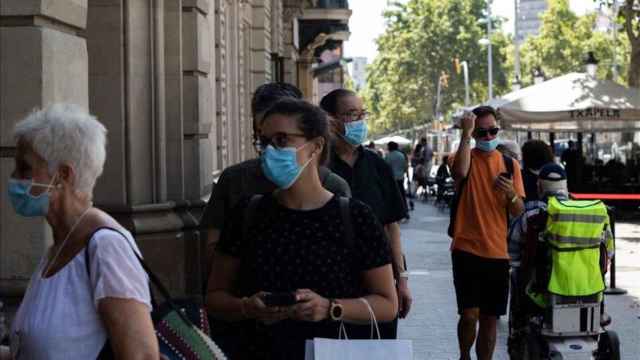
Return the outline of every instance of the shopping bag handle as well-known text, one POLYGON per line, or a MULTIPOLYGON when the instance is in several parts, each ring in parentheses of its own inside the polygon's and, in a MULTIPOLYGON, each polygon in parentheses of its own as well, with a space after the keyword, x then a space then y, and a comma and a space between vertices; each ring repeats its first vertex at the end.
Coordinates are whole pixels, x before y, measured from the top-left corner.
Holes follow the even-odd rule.
POLYGON ((370 339, 373 339, 374 335, 374 326, 377 334, 378 340, 381 340, 380 330, 379 329, 377 320, 375 315, 370 304, 366 298, 363 297, 358 299, 363 302, 366 306, 369 312, 370 316, 371 332, 370 339))
MULTIPOLYGON (((370 339, 374 340, 374 326, 377 334, 378 340, 381 340, 380 330, 379 329, 377 320, 375 315, 370 304, 366 298, 359 298, 358 300, 362 301, 365 304, 370 315, 370 322, 371 328, 370 339)), ((339 333, 338 340, 349 340, 347 334, 345 326, 342 320, 339 327, 339 333)))

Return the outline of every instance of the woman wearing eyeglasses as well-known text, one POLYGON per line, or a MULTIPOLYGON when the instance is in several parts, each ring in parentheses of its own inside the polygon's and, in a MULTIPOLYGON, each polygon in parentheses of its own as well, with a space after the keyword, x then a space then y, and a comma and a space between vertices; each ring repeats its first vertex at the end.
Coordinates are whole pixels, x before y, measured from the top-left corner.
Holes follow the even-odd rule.
POLYGON ((329 142, 327 117, 319 108, 300 100, 284 99, 275 104, 264 116, 260 133, 261 163, 264 174, 279 188, 273 193, 265 195, 256 202, 255 197, 241 200, 222 230, 221 239, 214 256, 212 276, 209 280, 207 306, 212 316, 229 321, 253 320, 253 325, 243 336, 244 345, 239 354, 230 354, 233 359, 304 359, 305 340, 317 337, 337 338, 340 323, 367 322, 370 316, 366 306, 359 298, 365 298, 370 304, 377 318, 383 321, 392 320, 397 311, 397 299, 394 291, 390 251, 381 226, 370 209, 359 201, 350 200, 348 209, 352 232, 351 241, 347 241, 345 219, 341 213, 341 198, 324 189, 318 176, 318 167, 327 160, 329 142), (254 216, 247 216, 249 205, 255 206, 254 216))

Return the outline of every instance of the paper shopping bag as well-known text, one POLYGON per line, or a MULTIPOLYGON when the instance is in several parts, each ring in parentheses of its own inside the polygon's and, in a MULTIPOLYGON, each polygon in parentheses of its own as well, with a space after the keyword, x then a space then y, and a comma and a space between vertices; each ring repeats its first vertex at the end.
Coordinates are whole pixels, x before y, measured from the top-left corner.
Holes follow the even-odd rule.
POLYGON ((390 359, 405 360, 413 360, 413 355, 412 342, 409 340, 340 340, 336 339, 314 338, 316 339, 306 341, 305 360, 386 360, 390 359))

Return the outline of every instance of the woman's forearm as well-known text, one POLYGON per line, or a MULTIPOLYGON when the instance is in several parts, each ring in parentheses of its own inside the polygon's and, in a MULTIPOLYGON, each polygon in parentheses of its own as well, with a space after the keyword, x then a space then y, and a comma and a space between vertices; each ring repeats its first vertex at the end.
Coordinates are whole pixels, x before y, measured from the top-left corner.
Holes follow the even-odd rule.
MULTIPOLYGON (((395 293, 394 293, 392 298, 387 298, 380 295, 370 295, 363 297, 369 302, 378 322, 392 321, 397 316, 398 308, 397 299, 395 293)), ((338 299, 337 302, 343 306, 343 321, 350 323, 369 323, 371 319, 369 311, 365 304, 357 298, 353 299, 338 299)))

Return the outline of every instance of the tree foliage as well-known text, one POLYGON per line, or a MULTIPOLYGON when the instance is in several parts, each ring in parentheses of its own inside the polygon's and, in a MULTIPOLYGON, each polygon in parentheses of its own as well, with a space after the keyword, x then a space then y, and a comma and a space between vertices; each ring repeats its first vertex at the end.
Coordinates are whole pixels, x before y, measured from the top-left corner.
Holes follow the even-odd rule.
MULTIPOLYGON (((528 38, 520 48, 522 81, 525 85, 533 83, 532 72, 536 67, 540 67, 547 78, 552 78, 571 72, 583 72, 585 58, 588 51, 593 51, 600 62, 598 77, 603 78, 613 79, 614 75, 613 65, 617 64, 619 77, 614 80, 623 82, 622 75, 626 74, 629 66, 629 43, 625 36, 619 36, 616 42, 610 33, 595 30, 596 14, 578 16, 571 11, 568 0, 550 0, 548 10, 541 16, 542 22, 539 35, 528 38)), ((511 68, 513 63, 513 56, 511 51, 508 52, 509 61, 507 67, 511 68)))
MULTIPOLYGON (((372 131, 379 133, 423 124, 433 119, 438 81, 443 73, 448 77, 446 87, 442 89, 441 112, 447 113, 463 105, 465 92, 463 74, 457 73, 454 64, 456 58, 469 64, 472 104, 487 100, 487 49, 477 42, 486 35, 485 25, 479 24, 477 20, 485 17, 486 0, 410 0, 405 4, 395 3, 384 14, 387 24, 386 30, 377 40, 379 54, 368 68, 367 84, 364 94, 371 116, 372 131)), ((509 88, 503 65, 506 61, 504 49, 511 41, 500 32, 495 32, 492 38, 493 52, 494 94, 499 94, 509 88)))
POLYGON ((628 56, 629 65, 627 72, 627 82, 629 86, 640 87, 640 0, 594 0, 598 2, 602 5, 613 7, 616 1, 619 5, 618 22, 622 27, 630 45, 630 50, 628 56))

